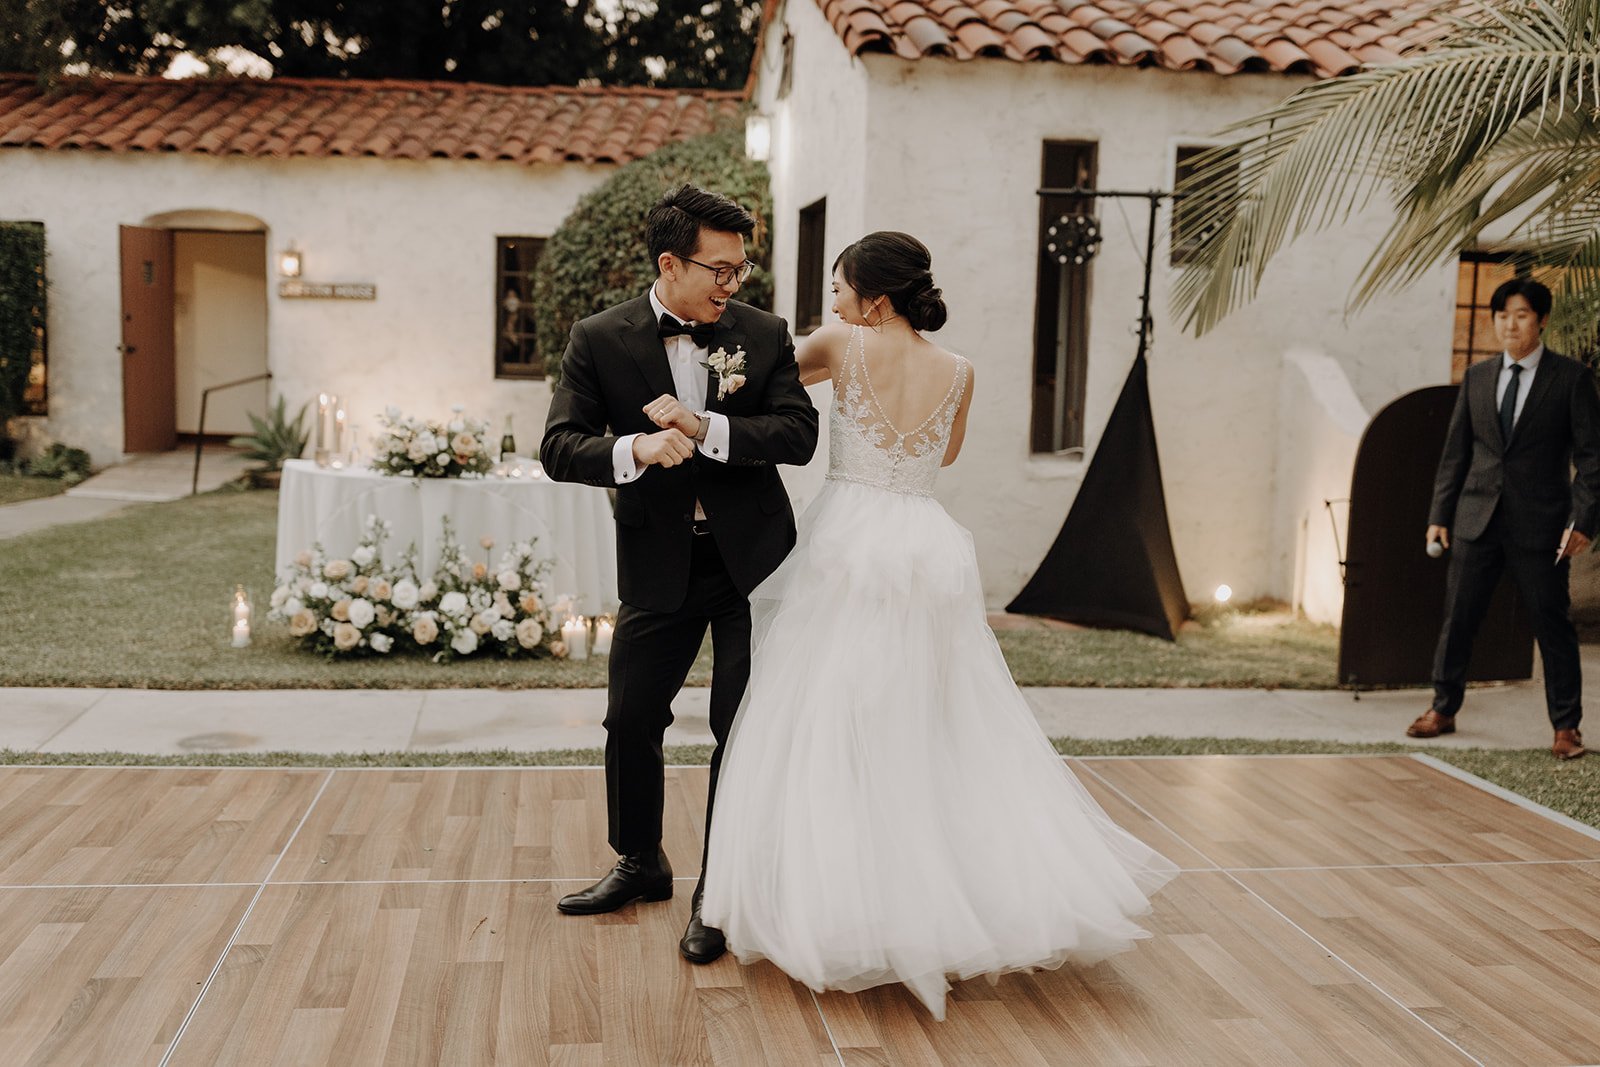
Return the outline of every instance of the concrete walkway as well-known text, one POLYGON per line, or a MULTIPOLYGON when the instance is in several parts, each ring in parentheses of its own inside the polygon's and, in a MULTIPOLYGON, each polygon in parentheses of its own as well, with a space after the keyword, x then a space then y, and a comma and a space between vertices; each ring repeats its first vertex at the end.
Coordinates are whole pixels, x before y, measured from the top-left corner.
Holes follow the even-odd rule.
MULTIPOLYGON (((49 688, 0 690, 0 747, 43 752, 128 751, 149 754, 291 750, 303 752, 456 751, 504 748, 522 751, 601 747, 605 690, 419 690, 187 691, 49 688)), ((1122 739, 1148 735, 1369 742, 1405 741, 1403 729, 1427 704, 1425 690, 1366 693, 1358 701, 1347 691, 1033 688, 1023 690, 1047 735, 1089 739, 1122 739)), ((1477 688, 1470 693, 1457 734, 1434 743, 1455 747, 1526 748, 1547 746, 1551 737, 1539 679, 1530 682, 1477 688)), ((668 744, 709 743, 706 688, 683 690, 675 704, 677 720, 666 735, 668 744)), ((1600 646, 1584 647, 1588 677, 1600 679, 1600 646)))

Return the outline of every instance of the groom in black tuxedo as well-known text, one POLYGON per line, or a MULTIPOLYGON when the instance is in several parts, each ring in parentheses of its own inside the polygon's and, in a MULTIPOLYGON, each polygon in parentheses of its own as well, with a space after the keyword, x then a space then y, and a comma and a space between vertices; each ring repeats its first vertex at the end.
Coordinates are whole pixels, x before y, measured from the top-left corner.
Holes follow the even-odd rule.
POLYGON ((1552 754, 1564 760, 1585 755, 1581 734, 1581 677, 1578 642, 1569 614, 1569 558, 1588 548, 1600 522, 1600 400, 1591 369, 1542 347, 1540 336, 1553 304, 1550 290, 1537 281, 1520 277, 1502 284, 1491 297, 1494 329, 1505 350, 1498 358, 1470 367, 1463 378, 1436 478, 1426 539, 1451 550, 1444 618, 1433 667, 1434 697, 1431 706, 1406 730, 1409 737, 1430 738, 1453 732, 1465 690, 1465 678, 1473 638, 1503 571, 1509 569, 1532 620, 1543 662, 1547 707, 1554 731, 1552 754))
MULTIPOLYGON (((709 722, 715 738, 706 821, 709 830, 722 748, 749 679, 751 626, 748 595, 784 559, 796 540, 793 512, 775 465, 808 463, 818 442, 818 416, 799 380, 792 341, 783 319, 731 299, 751 270, 743 244, 756 225, 752 215, 725 197, 687 185, 668 193, 647 216, 647 244, 659 275, 649 292, 579 322, 573 328, 549 412, 540 458, 552 478, 615 488, 620 608, 610 659, 606 757, 610 845, 622 858, 602 881, 557 903, 564 914, 604 914, 637 899, 664 900, 672 896, 672 872, 662 848, 663 734, 672 719, 671 706, 710 626, 714 659, 709 722)), ((680 952, 693 963, 711 962, 726 950, 721 933, 699 920, 704 862, 680 952)))

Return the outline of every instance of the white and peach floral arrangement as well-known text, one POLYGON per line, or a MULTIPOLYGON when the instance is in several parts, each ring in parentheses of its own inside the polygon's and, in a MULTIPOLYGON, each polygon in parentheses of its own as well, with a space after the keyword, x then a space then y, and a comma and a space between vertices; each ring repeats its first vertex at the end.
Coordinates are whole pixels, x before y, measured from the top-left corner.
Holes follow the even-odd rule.
POLYGON ((559 631, 562 605, 552 603, 545 579, 552 564, 535 556, 534 539, 513 544, 491 563, 494 540, 482 538, 483 561, 475 561, 457 540, 448 515, 444 519, 441 557, 433 576, 421 580, 414 544, 392 564, 384 564, 382 548, 393 524, 369 515, 359 544, 348 558, 328 558, 319 545, 301 553, 272 595, 270 619, 288 624, 290 634, 310 649, 334 657, 422 652, 437 662, 478 655, 566 657, 568 651, 559 631))
POLYGON ((403 414, 398 408, 390 407, 378 417, 381 430, 374 438, 375 454, 370 466, 376 471, 400 477, 441 478, 486 475, 495 463, 488 437, 489 427, 487 421, 463 415, 460 405, 452 407, 452 417, 448 421, 426 420, 403 414))

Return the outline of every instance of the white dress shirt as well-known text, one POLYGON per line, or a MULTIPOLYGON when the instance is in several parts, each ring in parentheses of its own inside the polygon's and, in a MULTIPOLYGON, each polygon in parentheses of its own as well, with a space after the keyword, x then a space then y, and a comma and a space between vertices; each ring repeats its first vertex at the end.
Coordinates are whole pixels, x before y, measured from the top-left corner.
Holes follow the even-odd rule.
POLYGON ((1512 378, 1511 367, 1515 362, 1523 368, 1519 378, 1512 424, 1514 428, 1522 412, 1545 348, 1541 343, 1529 354, 1519 361, 1514 361, 1503 351, 1495 398, 1497 412, 1512 378))
MULTIPOLYGON (((677 399, 692 412, 704 414, 709 424, 705 440, 696 445, 702 455, 719 462, 727 462, 729 455, 729 425, 726 415, 705 411, 708 371, 701 365, 709 356, 708 348, 696 345, 688 334, 680 334, 663 340, 670 367, 677 399)), ((618 438, 613 451, 614 474, 618 486, 636 480, 643 472, 633 457, 633 443, 638 434, 629 434, 618 438)), ((655 321, 665 314, 684 322, 665 308, 652 284, 649 296, 655 321)), ((698 499, 694 507, 696 520, 706 518, 698 499)))

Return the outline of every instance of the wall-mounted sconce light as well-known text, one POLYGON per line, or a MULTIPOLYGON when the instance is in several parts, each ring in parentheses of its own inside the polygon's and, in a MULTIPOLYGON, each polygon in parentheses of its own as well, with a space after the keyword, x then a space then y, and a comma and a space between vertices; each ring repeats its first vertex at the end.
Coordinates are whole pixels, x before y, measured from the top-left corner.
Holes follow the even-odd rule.
POLYGON ((281 277, 289 279, 296 279, 301 276, 303 265, 303 253, 291 242, 289 246, 278 254, 278 272, 281 277))
POLYGON ((760 113, 754 113, 747 116, 745 127, 745 151, 748 158, 763 163, 769 159, 771 143, 771 117, 760 113))

